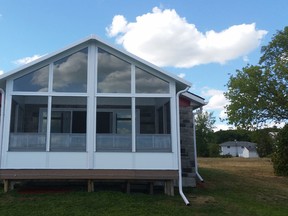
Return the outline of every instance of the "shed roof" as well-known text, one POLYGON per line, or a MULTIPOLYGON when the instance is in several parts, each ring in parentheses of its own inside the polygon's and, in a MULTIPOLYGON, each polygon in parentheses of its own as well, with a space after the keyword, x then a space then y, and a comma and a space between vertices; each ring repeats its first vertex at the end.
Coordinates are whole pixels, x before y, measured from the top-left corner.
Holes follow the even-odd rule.
POLYGON ((229 141, 225 142, 219 145, 222 147, 230 146, 234 146, 234 147, 238 146, 241 147, 239 146, 248 147, 255 147, 256 145, 256 143, 254 143, 246 141, 229 141))

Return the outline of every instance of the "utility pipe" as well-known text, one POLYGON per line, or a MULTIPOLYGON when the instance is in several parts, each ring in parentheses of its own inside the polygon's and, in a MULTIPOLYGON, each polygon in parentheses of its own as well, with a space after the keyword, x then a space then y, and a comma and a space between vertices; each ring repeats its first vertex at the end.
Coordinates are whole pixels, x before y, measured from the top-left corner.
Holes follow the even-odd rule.
POLYGON ((198 167, 197 154, 196 137, 196 129, 195 116, 196 112, 195 114, 192 110, 193 119, 192 117, 193 121, 193 138, 194 150, 195 166, 195 172, 198 179, 202 182, 204 182, 203 178, 201 176, 198 171, 198 167))
POLYGON ((0 87, 1 100, 1 104, 0 119, 0 167, 1 169, 1 164, 2 158, 1 160, 2 152, 3 136, 3 130, 4 114, 4 103, 5 93, 3 89, 1 88, 0 87))
POLYGON ((183 200, 187 206, 191 204, 189 202, 188 200, 183 192, 182 177, 182 170, 181 157, 181 153, 180 136, 180 105, 179 107, 180 94, 184 93, 184 92, 188 91, 189 87, 185 88, 187 89, 182 90, 177 93, 176 102, 176 119, 177 125, 176 123, 177 129, 177 135, 178 159, 178 172, 179 184, 178 182, 179 193, 181 196, 183 200))

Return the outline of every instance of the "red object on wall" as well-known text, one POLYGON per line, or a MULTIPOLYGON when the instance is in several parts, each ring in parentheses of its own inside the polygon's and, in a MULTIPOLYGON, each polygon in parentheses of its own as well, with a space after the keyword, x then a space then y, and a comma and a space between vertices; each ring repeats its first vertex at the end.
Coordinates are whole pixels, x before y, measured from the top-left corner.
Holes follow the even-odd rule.
POLYGON ((180 107, 186 107, 190 106, 190 100, 183 97, 180 97, 179 104, 180 107))

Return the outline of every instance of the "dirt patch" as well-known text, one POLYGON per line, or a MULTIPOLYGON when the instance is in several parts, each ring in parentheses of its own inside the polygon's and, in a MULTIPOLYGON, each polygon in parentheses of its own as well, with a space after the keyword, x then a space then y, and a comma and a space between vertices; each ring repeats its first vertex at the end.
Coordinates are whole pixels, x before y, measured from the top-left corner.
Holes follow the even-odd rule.
POLYGON ((214 197, 210 196, 191 196, 193 195, 189 196, 189 199, 191 202, 192 203, 199 205, 211 204, 215 204, 217 203, 214 197))

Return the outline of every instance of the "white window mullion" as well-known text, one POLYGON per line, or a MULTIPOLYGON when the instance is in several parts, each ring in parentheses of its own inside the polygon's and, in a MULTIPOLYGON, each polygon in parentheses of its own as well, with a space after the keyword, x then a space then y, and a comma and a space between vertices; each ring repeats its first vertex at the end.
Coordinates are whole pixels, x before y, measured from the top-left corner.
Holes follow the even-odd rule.
POLYGON ((48 87, 48 92, 51 92, 49 93, 53 92, 53 63, 50 63, 49 68, 49 72, 48 87))
POLYGON ((52 107, 51 109, 52 105, 52 96, 49 96, 48 98, 48 102, 47 117, 47 124, 46 139, 46 151, 49 152, 50 150, 50 141, 51 125, 51 115, 52 117, 51 113, 52 107))
POLYGON ((132 95, 135 95, 136 89, 135 91, 136 87, 136 83, 135 85, 136 82, 135 77, 135 66, 133 63, 131 66, 131 91, 132 95))
POLYGON ((131 118, 132 124, 132 152, 136 152, 136 128, 137 122, 135 122, 141 120, 137 118, 136 117, 136 101, 135 94, 136 90, 135 84, 136 86, 135 75, 135 66, 133 63, 131 66, 131 91, 132 95, 131 102, 132 120, 131 118))
POLYGON ((86 107, 87 105, 87 112, 86 117, 87 121, 86 126, 86 149, 88 153, 88 169, 93 169, 94 167, 94 162, 95 140, 95 120, 96 116, 95 112, 95 78, 96 64, 97 64, 95 60, 96 58, 96 48, 95 44, 90 44, 89 48, 88 49, 88 60, 87 87, 87 94, 88 94, 86 107))
POLYGON ((0 150, 2 150, 2 154, 2 156, 0 151, 0 155, 0 161, 1 159, 0 167, 5 169, 7 161, 6 162, 7 152, 9 149, 9 143, 10 131, 10 127, 11 121, 10 123, 11 117, 12 98, 12 96, 11 94, 13 85, 12 81, 8 81, 6 85, 6 93, 5 97, 6 101, 4 104, 5 114, 4 116, 1 116, 1 118, 4 118, 3 124, 2 143, 2 149, 0 147, 0 150))
POLYGON ((135 97, 132 97, 132 120, 131 118, 132 122, 132 152, 136 152, 136 121, 138 120, 140 120, 136 118, 136 114, 135 101, 135 97))
POLYGON ((98 75, 98 48, 96 45, 94 48, 94 54, 93 58, 94 66, 93 71, 94 75, 93 82, 94 80, 93 87, 94 85, 93 94, 93 103, 94 107, 93 112, 94 112, 93 123, 93 144, 94 146, 93 151, 96 152, 97 148, 97 136, 96 132, 97 124, 97 111, 98 113, 97 106, 97 97, 94 96, 97 95, 98 78, 97 73, 98 75))

